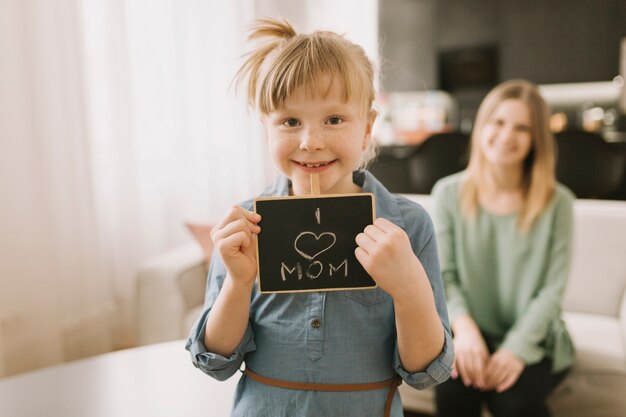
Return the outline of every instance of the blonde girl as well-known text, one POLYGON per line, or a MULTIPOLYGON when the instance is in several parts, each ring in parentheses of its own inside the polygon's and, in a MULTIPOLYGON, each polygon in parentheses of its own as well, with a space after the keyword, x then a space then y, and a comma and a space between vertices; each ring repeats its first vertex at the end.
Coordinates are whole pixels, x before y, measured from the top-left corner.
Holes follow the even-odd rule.
POLYGON ((232 208, 213 231, 216 251, 211 263, 204 308, 186 343, 194 364, 204 372, 220 380, 229 378, 245 363, 246 370, 239 383, 233 405, 232 416, 403 416, 402 407, 396 387, 400 379, 420 389, 448 379, 453 356, 432 225, 422 207, 389 193, 364 167, 372 152, 371 130, 377 113, 372 109, 374 69, 361 48, 331 31, 298 35, 288 22, 266 19, 258 21, 250 37, 261 42, 248 56, 237 76, 237 83, 247 82, 249 104, 259 111, 265 129, 270 157, 281 174, 262 196, 310 195, 310 173, 318 173, 322 194, 374 192, 378 219, 355 237, 355 256, 379 286, 375 289, 365 290, 277 294, 260 294, 255 284, 257 269, 254 246, 255 235, 262 233, 260 216, 252 211, 252 199, 232 208))

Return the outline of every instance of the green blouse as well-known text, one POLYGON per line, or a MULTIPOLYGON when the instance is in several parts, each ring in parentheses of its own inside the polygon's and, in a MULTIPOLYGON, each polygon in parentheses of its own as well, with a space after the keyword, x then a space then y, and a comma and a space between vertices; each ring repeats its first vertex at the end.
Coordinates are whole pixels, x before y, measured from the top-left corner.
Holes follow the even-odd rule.
POLYGON ((517 214, 495 215, 479 207, 475 220, 464 218, 460 211, 459 191, 464 171, 440 180, 433 189, 434 208, 433 213, 443 278, 451 322, 461 315, 468 314, 473 318, 483 333, 499 348, 507 349, 523 359, 526 364, 534 364, 547 357, 552 359, 554 373, 572 365, 574 353, 572 343, 564 323, 560 317, 562 300, 568 277, 572 247, 574 195, 565 187, 558 184, 552 200, 527 234, 517 230, 517 214))

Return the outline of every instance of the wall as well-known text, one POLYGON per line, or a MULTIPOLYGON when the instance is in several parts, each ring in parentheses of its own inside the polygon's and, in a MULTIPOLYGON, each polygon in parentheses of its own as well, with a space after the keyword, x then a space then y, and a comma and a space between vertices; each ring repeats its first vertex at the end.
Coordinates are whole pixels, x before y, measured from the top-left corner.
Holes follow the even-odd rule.
POLYGON ((343 34, 348 39, 363 47, 367 55, 376 65, 378 60, 378 0, 343 0, 339 2, 332 0, 300 1, 283 0, 255 0, 255 16, 260 17, 269 17, 288 20, 298 33, 307 33, 319 30, 330 30, 343 34))
POLYGON ((608 81, 618 74, 619 41, 626 33, 626 0, 604 0, 591 2, 586 0, 482 0, 479 6, 473 0, 380 0, 379 28, 382 39, 387 38, 382 47, 382 55, 397 64, 397 68, 383 68, 383 85, 387 91, 424 88, 417 80, 421 79, 428 88, 437 88, 436 58, 439 50, 494 43, 500 46, 500 79, 525 78, 540 84, 591 81, 608 81))
POLYGON ((501 73, 503 79, 516 78, 526 78, 540 84, 557 83, 567 83, 591 81, 609 81, 619 73, 619 52, 620 38, 626 36, 626 0, 605 0, 597 1, 575 0, 502 0, 498 16, 501 23, 501 73))
POLYGON ((395 91, 422 90, 428 88, 434 88, 437 83, 437 76, 435 39, 436 33, 435 21, 436 3, 431 0, 379 0, 379 33, 381 48, 381 82, 385 91, 395 91))

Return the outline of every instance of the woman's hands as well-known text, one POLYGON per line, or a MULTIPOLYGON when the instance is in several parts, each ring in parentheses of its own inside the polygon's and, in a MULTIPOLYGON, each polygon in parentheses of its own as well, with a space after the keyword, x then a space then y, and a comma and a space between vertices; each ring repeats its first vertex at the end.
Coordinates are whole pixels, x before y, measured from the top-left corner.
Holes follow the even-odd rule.
POLYGON ((473 386, 482 390, 485 386, 485 376, 484 374, 489 356, 489 351, 478 327, 472 319, 468 315, 460 317, 454 321, 453 326, 454 335, 455 357, 453 365, 452 378, 456 379, 460 375, 463 381, 466 386, 473 386))
POLYGON ((468 315, 457 318, 453 325, 454 332, 455 358, 451 377, 455 379, 460 376, 466 386, 473 386, 484 391, 493 390, 501 393, 514 385, 524 369, 524 362, 512 352, 501 349, 490 355, 486 344, 477 325, 468 315))
POLYGON ((239 284, 245 286, 253 285, 257 272, 257 267, 256 252, 254 242, 254 235, 258 234, 261 230, 257 223, 261 220, 261 216, 254 212, 249 211, 239 206, 233 206, 222 221, 212 229, 211 235, 215 245, 218 249, 230 278, 234 284, 239 284))
POLYGON ((419 273, 426 275, 420 262, 414 254, 407 234, 399 227, 384 218, 377 218, 372 225, 368 225, 355 239, 358 246, 354 253, 357 259, 375 282, 395 300, 407 293, 407 289, 415 286, 414 282, 417 278, 419 273))
POLYGON ((502 349, 495 352, 490 359, 485 374, 485 389, 489 390, 494 389, 498 392, 502 392, 507 390, 515 384, 524 369, 524 362, 512 352, 502 349))

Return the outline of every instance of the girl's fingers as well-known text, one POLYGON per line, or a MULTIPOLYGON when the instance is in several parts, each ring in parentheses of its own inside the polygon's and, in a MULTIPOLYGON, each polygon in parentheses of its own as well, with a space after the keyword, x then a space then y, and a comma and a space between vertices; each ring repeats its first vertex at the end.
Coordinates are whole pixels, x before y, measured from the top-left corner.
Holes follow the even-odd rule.
POLYGON ((355 256, 357 260, 360 264, 364 266, 367 264, 368 256, 367 252, 362 248, 358 246, 355 250, 355 256))
POLYGON ((374 225, 369 225, 364 229, 363 233, 371 238, 373 241, 378 242, 382 241, 386 236, 386 232, 384 231, 380 228, 374 225))
POLYGON ((374 221, 374 225, 382 231, 386 233, 392 232, 394 230, 398 227, 395 224, 388 220, 383 218, 378 218, 374 221))
POLYGON ((249 211, 239 206, 234 206, 238 209, 246 223, 250 228, 253 233, 260 233, 260 228, 257 223, 261 220, 261 216, 255 212, 249 211))
POLYGON ((261 216, 257 213, 249 211, 239 206, 233 206, 229 211, 225 217, 212 229, 215 235, 229 224, 239 219, 243 220, 250 225, 250 229, 257 234, 260 228, 257 224, 260 220, 261 216))
POLYGON ((249 221, 244 214, 237 210, 237 213, 233 213, 225 218, 223 222, 222 222, 212 230, 212 239, 216 241, 221 238, 223 238, 239 230, 245 230, 256 234, 260 233, 260 226, 249 221))
POLYGON ((236 206, 239 210, 249 222, 256 225, 261 219, 261 216, 257 213, 253 211, 249 211, 240 206, 236 206))
POLYGON ((248 247, 252 242, 250 235, 244 231, 239 231, 224 238, 220 243, 226 250, 227 255, 229 247, 232 251, 231 255, 234 255, 239 252, 239 248, 244 247, 248 247))
POLYGON ((358 246, 366 252, 366 254, 369 254, 373 252, 376 246, 376 242, 368 235, 364 233, 360 233, 356 236, 355 241, 358 246))
POLYGON ((242 231, 250 235, 252 232, 251 228, 245 219, 239 218, 227 224, 220 229, 216 230, 216 231, 213 237, 216 242, 227 238, 233 234, 242 231))
POLYGON ((223 228, 224 226, 241 217, 241 212, 236 205, 230 208, 230 209, 224 217, 217 223, 213 229, 213 231, 219 230, 223 228))

